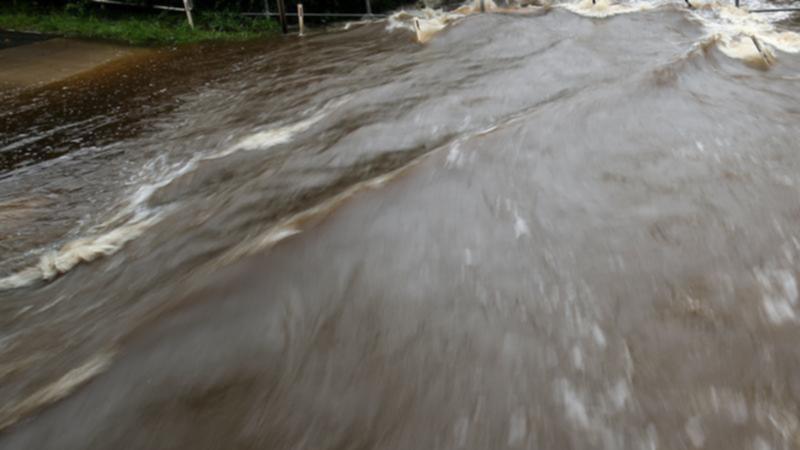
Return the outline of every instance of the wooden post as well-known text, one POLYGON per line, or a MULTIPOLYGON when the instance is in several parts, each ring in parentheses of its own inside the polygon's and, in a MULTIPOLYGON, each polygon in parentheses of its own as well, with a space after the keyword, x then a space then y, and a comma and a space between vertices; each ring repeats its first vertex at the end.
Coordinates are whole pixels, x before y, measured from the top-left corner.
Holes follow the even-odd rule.
POLYGON ((366 6, 367 16, 372 16, 372 12, 370 0, 366 0, 366 6))
POLYGON ((760 55, 766 59, 766 54, 765 54, 763 49, 758 40, 754 35, 751 35, 750 37, 753 43, 760 55))
POLYGON ((269 4, 269 0, 264 0, 264 8, 265 14, 268 18, 270 14, 269 4))
POLYGON ((297 6, 298 21, 299 27, 299 36, 303 36, 304 34, 304 9, 302 3, 298 3, 297 6))
POLYGON ((286 16, 286 8, 284 0, 277 0, 279 18, 283 34, 286 34, 288 32, 286 16))
POLYGON ((740 2, 739 0, 735 0, 735 6, 738 8, 740 6, 740 2))
POLYGON ((193 6, 191 0, 183 0, 184 9, 186 13, 187 19, 189 24, 192 29, 194 28, 193 18, 192 15, 191 10, 193 6))

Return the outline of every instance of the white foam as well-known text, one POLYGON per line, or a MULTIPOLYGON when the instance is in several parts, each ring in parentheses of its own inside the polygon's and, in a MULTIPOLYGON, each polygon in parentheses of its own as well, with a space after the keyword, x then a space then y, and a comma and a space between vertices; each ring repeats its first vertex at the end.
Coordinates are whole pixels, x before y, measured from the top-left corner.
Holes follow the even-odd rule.
POLYGON ((50 280, 84 262, 90 262, 100 257, 112 255, 127 243, 140 235, 148 228, 157 221, 158 217, 154 216, 147 219, 120 227, 99 235, 77 239, 66 244, 58 250, 47 252, 41 256, 37 265, 0 279, 0 290, 14 289, 28 285, 40 280, 50 280))
MULTIPOLYGON (((775 6, 755 0, 748 0, 742 8, 736 8, 731 1, 708 1, 692 0, 693 9, 687 9, 693 18, 702 24, 708 33, 703 41, 711 40, 717 42, 719 48, 726 56, 762 66, 769 66, 775 61, 775 50, 786 53, 800 53, 800 34, 794 32, 778 30, 774 23, 789 16, 784 13, 757 14, 748 12, 745 5, 755 9, 775 6)), ((618 2, 611 0, 582 0, 557 4, 562 8, 585 17, 602 18, 623 14, 647 11, 668 3, 663 1, 646 2, 642 1, 618 2)))
POLYGON ((593 324, 592 329, 592 335, 597 345, 601 348, 606 348, 606 340, 604 334, 598 324, 593 324))
POLYGON ((754 274, 762 289, 762 296, 763 308, 768 320, 774 324, 778 325, 796 319, 795 307, 798 302, 798 288, 796 280, 792 272, 787 270, 764 269, 766 270, 757 269, 754 274))
POLYGON ((443 30, 447 25, 447 20, 444 16, 426 20, 415 18, 414 23, 415 30, 418 42, 423 43, 427 43, 432 39, 434 35, 443 30))
POLYGON ((460 149, 460 142, 457 141, 450 147, 445 164, 445 167, 462 167, 463 163, 464 156, 460 149))
POLYGON ((260 131, 242 138, 234 145, 226 149, 203 158, 205 160, 215 159, 225 157, 241 150, 249 151, 256 150, 265 150, 277 145, 289 142, 298 134, 307 130, 327 116, 330 112, 348 101, 350 97, 343 97, 327 103, 314 114, 307 118, 294 123, 279 127, 260 131))
MULTIPOLYGON (((41 280, 49 281, 84 262, 90 262, 104 256, 109 256, 120 250, 124 245, 138 237, 150 227, 159 221, 161 216, 159 210, 152 210, 146 207, 146 203, 156 191, 178 177, 194 169, 197 161, 193 160, 162 171, 163 174, 158 181, 141 185, 129 196, 123 207, 107 220, 89 230, 89 235, 69 241, 57 249, 44 250, 37 264, 0 279, 0 291, 24 287, 41 280), (107 231, 101 231, 109 227, 107 231)), ((144 173, 155 171, 155 167, 163 163, 163 156, 145 165, 144 173)))
POLYGON ((386 31, 390 32, 399 29, 401 30, 414 31, 414 25, 413 20, 416 16, 413 11, 401 10, 391 15, 387 21, 386 31))
POLYGON ((585 428, 589 428, 589 420, 585 405, 582 400, 572 387, 568 381, 562 380, 560 384, 561 397, 564 405, 567 418, 579 425, 585 428))
POLYGON ((515 237, 518 239, 523 236, 530 236, 530 231, 527 222, 521 217, 516 209, 513 211, 514 217, 514 227, 515 237))
POLYGON ((762 15, 750 13, 745 9, 736 7, 728 3, 712 2, 704 4, 699 8, 692 10, 692 17, 703 25, 708 33, 707 37, 716 41, 720 50, 729 57, 756 64, 768 66, 774 62, 775 56, 774 50, 786 53, 800 53, 800 34, 788 31, 781 31, 771 21, 777 18, 773 15, 762 15))
MULTIPOLYGON (((159 181, 139 186, 128 198, 124 207, 106 221, 89 230, 90 235, 69 241, 57 249, 45 250, 35 265, 0 279, 0 291, 24 287, 41 280, 48 281, 84 262, 90 262, 104 256, 109 256, 120 250, 124 245, 138 237, 161 219, 159 211, 148 209, 146 203, 156 191, 178 177, 194 169, 197 161, 193 160, 187 163, 166 170, 166 174, 161 177, 159 181), (108 227, 113 227, 105 232, 100 230, 108 227), (123 225, 113 226, 121 221, 123 225)), ((164 158, 158 158, 146 165, 145 172, 152 171, 164 158)))
POLYGON ((440 9, 434 9, 426 8, 418 10, 402 10, 390 16, 387 22, 387 31, 403 29, 415 32, 417 41, 421 43, 427 43, 437 34, 452 24, 468 15, 483 12, 501 11, 493 0, 475 0, 465 4, 453 11, 444 11, 440 9))
POLYGON ((655 8, 656 4, 649 2, 642 2, 624 3, 612 2, 609 0, 596 0, 593 4, 593 0, 581 0, 577 2, 562 3, 559 6, 571 12, 585 17, 600 18, 604 18, 616 15, 645 11, 655 8))
POLYGON ((270 147, 288 142, 297 134, 306 130, 319 121, 325 115, 319 114, 310 118, 290 125, 258 132, 241 139, 237 144, 225 151, 206 158, 207 159, 218 158, 226 156, 238 150, 247 150, 266 149, 270 147))

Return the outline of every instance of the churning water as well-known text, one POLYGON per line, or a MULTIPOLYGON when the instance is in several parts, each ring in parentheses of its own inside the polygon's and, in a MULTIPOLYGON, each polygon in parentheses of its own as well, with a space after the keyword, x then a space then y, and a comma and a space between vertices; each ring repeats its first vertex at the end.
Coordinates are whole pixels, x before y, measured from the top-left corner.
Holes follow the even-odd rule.
POLYGON ((800 38, 789 14, 756 15, 723 3, 581 1, 549 4, 498 5, 488 0, 449 11, 411 10, 307 37, 154 51, 89 75, 37 90, 0 94, 0 308, 0 449, 309 448, 791 449, 800 447, 800 308, 797 282, 800 246, 800 38))

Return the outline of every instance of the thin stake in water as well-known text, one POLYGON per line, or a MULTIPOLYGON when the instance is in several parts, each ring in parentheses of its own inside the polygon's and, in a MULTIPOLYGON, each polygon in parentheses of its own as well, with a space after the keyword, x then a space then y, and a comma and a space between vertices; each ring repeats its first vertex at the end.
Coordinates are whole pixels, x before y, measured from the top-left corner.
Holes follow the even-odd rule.
POLYGON ((297 6, 298 21, 299 27, 299 36, 303 36, 304 34, 304 9, 302 3, 298 3, 297 6))

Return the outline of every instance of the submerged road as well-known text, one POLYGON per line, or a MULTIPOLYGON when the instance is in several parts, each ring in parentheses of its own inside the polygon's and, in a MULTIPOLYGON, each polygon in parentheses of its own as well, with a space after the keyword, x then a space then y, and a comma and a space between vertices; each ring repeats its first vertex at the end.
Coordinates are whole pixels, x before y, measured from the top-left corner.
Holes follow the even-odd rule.
MULTIPOLYGON (((119 90, 150 84, 165 97, 121 97, 98 84, 97 96, 117 111, 105 117, 90 103, 67 115, 31 119, 19 103, 17 125, 0 140, 7 169, 0 177, 0 213, 7 231, 0 296, 0 450, 140 449, 800 449, 800 330, 797 280, 800 254, 800 56, 799 36, 778 26, 716 6, 689 12, 676 5, 632 6, 625 10, 537 9, 526 13, 423 18, 429 30, 445 24, 424 46, 414 41, 408 16, 263 47, 244 45, 173 55, 119 90), (183 67, 203 68, 187 89, 176 87, 183 67), (770 58, 743 47, 754 29, 770 58), (21 151, 50 144, 48 157, 22 158, 21 151)), ((44 108, 59 100, 42 91, 26 108, 44 108)))

